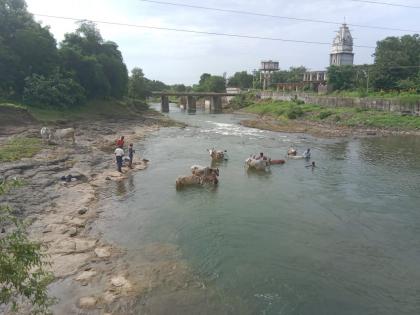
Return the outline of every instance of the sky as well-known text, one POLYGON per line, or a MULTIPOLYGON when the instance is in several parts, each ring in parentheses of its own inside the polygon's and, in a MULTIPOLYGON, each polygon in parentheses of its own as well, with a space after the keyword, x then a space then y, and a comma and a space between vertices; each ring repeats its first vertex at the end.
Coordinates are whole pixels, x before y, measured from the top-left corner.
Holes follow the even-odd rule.
MULTIPOLYGON (((104 39, 113 41, 118 44, 128 68, 141 67, 148 79, 159 80, 169 84, 183 83, 189 85, 197 83, 202 73, 231 76, 237 71, 251 71, 259 68, 261 60, 278 60, 281 69, 287 69, 292 66, 304 66, 311 70, 324 70, 329 64, 329 56, 331 45, 321 45, 250 39, 187 33, 120 26, 98 23, 97 25, 104 39)), ((135 0, 27 0, 28 9, 31 13, 121 23, 214 32, 332 43, 339 25, 288 20, 275 18, 237 14, 173 6, 135 0)), ((364 3, 348 0, 240 0, 161 0, 168 2, 244 11, 309 19, 327 20, 339 23, 345 21, 349 24, 354 24, 413 30, 420 34, 420 9, 364 3)), ((376 42, 388 36, 400 36, 414 32, 372 29, 350 26, 355 45, 376 47, 376 42)), ((77 27, 75 21, 44 17, 35 15, 35 19, 45 25, 49 25, 58 43, 63 39, 65 33, 73 32, 77 27)), ((355 64, 373 63, 374 48, 354 47, 355 64)), ((382 1, 415 6, 420 6, 420 0, 386 0, 382 1)))

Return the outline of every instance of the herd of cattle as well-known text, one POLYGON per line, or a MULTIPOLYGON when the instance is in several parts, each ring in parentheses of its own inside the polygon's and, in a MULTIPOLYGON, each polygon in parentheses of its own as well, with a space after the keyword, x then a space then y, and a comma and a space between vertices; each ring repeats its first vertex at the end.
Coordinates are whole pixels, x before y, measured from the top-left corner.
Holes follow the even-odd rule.
MULTIPOLYGON (((202 185, 208 184, 213 185, 218 185, 219 168, 206 167, 198 165, 191 166, 191 175, 183 176, 179 176, 176 180, 176 188, 179 189, 187 186, 202 185)), ((47 127, 43 127, 40 132, 43 141, 49 144, 55 144, 60 143, 67 139, 71 139, 72 143, 75 143, 75 128, 55 129, 51 129, 47 127)), ((250 170, 263 171, 269 170, 270 166, 274 164, 282 164, 286 162, 283 160, 273 160, 262 155, 258 156, 251 156, 245 160, 245 167, 250 170)), ((222 151, 213 148, 208 150, 210 156, 213 162, 220 162, 228 159, 226 150, 222 151)), ((295 149, 291 148, 287 152, 288 158, 297 159, 306 158, 309 156, 298 156, 295 149)))
MULTIPOLYGON (((180 189, 187 186, 195 186, 207 184, 214 185, 218 184, 219 168, 206 167, 198 165, 193 165, 191 168, 191 175, 179 176, 176 180, 176 188, 180 189)), ((245 166, 247 170, 268 171, 271 165, 285 163, 285 160, 273 160, 265 156, 262 153, 258 156, 251 156, 245 160, 245 166)), ((226 150, 222 151, 213 149, 208 150, 208 151, 213 162, 219 162, 228 159, 226 150)), ((311 155, 302 156, 298 156, 297 152, 294 148, 290 148, 287 153, 287 156, 292 159, 298 159, 309 158, 311 155)))

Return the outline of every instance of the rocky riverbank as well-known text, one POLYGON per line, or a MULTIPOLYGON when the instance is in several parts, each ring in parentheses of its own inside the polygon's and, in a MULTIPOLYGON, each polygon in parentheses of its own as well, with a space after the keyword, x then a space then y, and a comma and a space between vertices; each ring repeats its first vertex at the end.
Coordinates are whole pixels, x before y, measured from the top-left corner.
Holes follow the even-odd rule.
MULTIPOLYGON (((136 152, 134 169, 123 168, 123 174, 116 171, 113 152, 116 138, 121 135, 125 135, 126 143, 138 143, 148 134, 173 123, 161 116, 148 113, 150 116, 121 120, 83 121, 76 123, 62 123, 60 127, 74 127, 76 131, 76 145, 69 142, 52 145, 45 145, 34 157, 14 162, 8 162, 0 164, 0 177, 4 179, 19 178, 24 182, 24 186, 12 190, 0 201, 9 204, 16 214, 24 218, 31 223, 29 229, 31 238, 47 245, 47 254, 55 280, 50 287, 50 294, 58 298, 58 302, 53 308, 54 314, 137 314, 132 305, 141 297, 164 281, 172 281, 176 287, 184 287, 188 272, 187 268, 177 256, 177 250, 162 244, 152 244, 145 247, 144 252, 154 253, 149 260, 146 255, 139 263, 143 268, 134 272, 138 265, 130 267, 124 250, 106 242, 101 236, 92 232, 92 226, 102 211, 101 192, 111 188, 116 182, 123 181, 135 172, 145 169, 148 163, 136 152), (60 178, 70 174, 75 177, 71 182, 64 181, 60 178)), ((7 132, 0 134, 0 146, 13 136, 39 137, 40 124, 31 120, 27 125, 7 128, 7 132)), ((20 310, 25 314, 30 313, 30 307, 20 310)), ((160 305, 157 301, 152 301, 151 307, 160 305)))

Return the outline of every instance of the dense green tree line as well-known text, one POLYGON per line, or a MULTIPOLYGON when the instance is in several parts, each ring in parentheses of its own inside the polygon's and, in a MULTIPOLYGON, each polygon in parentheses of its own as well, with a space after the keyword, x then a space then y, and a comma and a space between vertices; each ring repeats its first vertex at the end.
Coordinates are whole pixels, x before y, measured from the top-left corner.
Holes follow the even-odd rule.
POLYGON ((48 27, 44 27, 37 23, 28 11, 24 0, 0 0, 0 97, 4 99, 11 99, 21 101, 31 105, 53 106, 66 107, 82 104, 87 99, 110 97, 120 98, 126 94, 128 81, 127 69, 123 61, 121 53, 114 42, 104 41, 95 25, 88 22, 80 22, 77 30, 73 33, 66 34, 64 39, 57 48, 56 42, 48 27))
POLYGON ((215 76, 208 73, 203 73, 200 77, 199 83, 193 86, 193 90, 197 92, 225 92, 226 90, 226 81, 224 77, 220 76, 215 76))
MULTIPOLYGON (((239 72, 235 72, 233 76, 229 77, 227 85, 230 87, 237 87, 243 89, 257 88, 256 89, 262 88, 262 83, 260 80, 260 71, 255 71, 255 73, 251 74, 246 71, 241 71, 239 72)), ((272 84, 288 82, 301 82, 303 78, 303 74, 307 71, 305 67, 299 66, 301 67, 292 67, 288 70, 283 70, 277 71, 272 73, 271 80, 272 84)))
POLYGON ((0 0, 0 99, 21 101, 29 105, 42 106, 69 107, 83 104, 88 100, 102 98, 115 98, 119 99, 127 95, 143 99, 149 95, 151 90, 163 90, 169 88, 163 82, 146 79, 140 69, 134 69, 131 78, 129 76, 120 51, 116 43, 104 40, 95 25, 90 22, 80 22, 76 32, 66 34, 64 40, 58 45, 48 27, 41 26, 28 11, 24 0, 0 0))

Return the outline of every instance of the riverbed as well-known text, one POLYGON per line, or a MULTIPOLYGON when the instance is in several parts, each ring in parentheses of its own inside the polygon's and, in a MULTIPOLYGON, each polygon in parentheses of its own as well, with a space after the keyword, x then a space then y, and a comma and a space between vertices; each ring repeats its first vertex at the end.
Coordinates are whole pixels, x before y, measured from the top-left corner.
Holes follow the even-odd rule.
POLYGON ((132 176, 126 181, 116 183, 111 195, 105 199, 104 211, 93 227, 109 242, 125 250, 131 276, 137 281, 145 280, 144 256, 148 256, 148 263, 164 275, 160 279, 157 275, 133 307, 140 313, 151 314, 420 314, 420 137, 400 136, 324 139, 302 134, 281 133, 249 128, 239 125, 242 114, 212 114, 199 111, 191 116, 171 104, 169 117, 187 124, 185 128, 162 128, 134 147, 139 155, 150 160, 148 169, 132 176), (190 174, 190 165, 211 165, 206 148, 227 149, 229 160, 219 164, 220 180, 218 187, 203 187, 175 191, 176 176, 190 174), (307 148, 311 149, 316 168, 304 167, 310 162, 303 160, 287 160, 284 165, 274 165, 268 173, 248 173, 244 167, 244 160, 251 154, 262 152, 274 159, 283 159, 287 150, 292 144, 301 153, 307 148))

